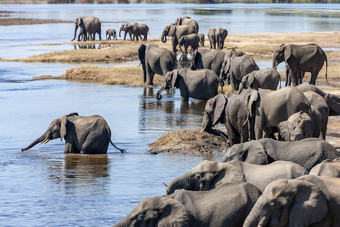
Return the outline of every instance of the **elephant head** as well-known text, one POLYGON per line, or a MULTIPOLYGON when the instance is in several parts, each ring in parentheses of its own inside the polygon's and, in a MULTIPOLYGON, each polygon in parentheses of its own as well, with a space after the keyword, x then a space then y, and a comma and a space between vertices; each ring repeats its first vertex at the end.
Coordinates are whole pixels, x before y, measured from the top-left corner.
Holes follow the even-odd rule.
POLYGON ((213 189, 218 187, 226 183, 237 183, 244 182, 242 173, 240 169, 233 165, 229 163, 224 163, 205 160, 197 166, 188 172, 183 175, 173 179, 167 187, 166 192, 168 195, 174 193, 176 189, 181 189, 197 191, 204 191, 213 189))
POLYGON ((176 26, 173 24, 165 26, 161 36, 161 41, 164 43, 168 42, 167 41, 167 36, 174 36, 176 32, 176 26))
POLYGON ((282 44, 274 51, 273 60, 273 68, 276 69, 277 69, 277 67, 281 62, 286 61, 291 57, 293 51, 291 46, 283 44, 282 44))
POLYGON ((259 85, 256 79, 255 80, 255 75, 253 73, 249 73, 251 74, 248 74, 242 78, 239 90, 239 94, 241 93, 243 89, 250 88, 258 90, 259 86, 259 85))
POLYGON ((40 143, 47 143, 51 140, 54 139, 61 138, 61 140, 66 136, 67 128, 66 130, 67 119, 68 117, 76 115, 78 116, 78 113, 71 113, 67 115, 64 115, 63 117, 53 120, 49 127, 48 128, 43 135, 42 135, 25 148, 22 149, 22 151, 25 151, 31 148, 37 144, 40 143))
POLYGON ((127 26, 127 24, 122 24, 119 31, 119 37, 121 37, 121 31, 127 31, 125 29, 127 26))
POLYGON ((79 42, 80 40, 79 36, 84 35, 84 41, 86 41, 86 31, 85 24, 83 18, 84 17, 79 17, 77 18, 76 18, 75 22, 74 37, 71 41, 74 41, 76 39, 76 35, 78 27, 82 28, 80 30, 80 31, 78 39, 79 42))
POLYGON ((204 114, 202 122, 202 131, 207 131, 211 130, 212 127, 218 123, 225 123, 225 109, 228 102, 228 100, 226 96, 222 94, 218 94, 218 95, 208 100, 205 106, 204 114))
POLYGON ((327 93, 324 97, 328 106, 329 106, 330 111, 333 111, 338 114, 339 112, 340 114, 340 97, 336 95, 327 93))
POLYGON ((281 179, 282 180, 277 180, 268 185, 253 207, 245 221, 243 226, 247 227, 258 226, 309 226, 312 224, 320 222, 326 217, 328 210, 327 200, 323 192, 315 185, 307 181, 294 179, 293 180, 281 179))
POLYGON ((233 50, 229 52, 224 55, 224 59, 222 64, 220 73, 219 78, 223 80, 226 80, 228 85, 230 82, 230 74, 229 74, 231 66, 231 62, 233 57, 239 57, 244 55, 244 52, 239 51, 241 52, 234 50, 236 49, 231 49, 233 50))
POLYGON ((162 85, 158 91, 156 95, 156 97, 158 100, 162 99, 162 95, 161 94, 164 90, 168 90, 174 88, 179 88, 178 83, 178 74, 179 74, 178 70, 174 70, 166 73, 164 81, 162 85))
POLYGON ((170 198, 166 196, 161 196, 157 197, 150 197, 145 199, 141 202, 120 222, 113 226, 118 227, 127 227, 150 226, 194 226, 196 219, 188 209, 180 202, 174 199, 170 198))
POLYGON ((313 137, 314 129, 314 125, 312 120, 310 116, 302 111, 299 112, 294 114, 289 117, 287 121, 280 122, 278 126, 278 128, 279 140, 290 141, 296 141, 301 140, 305 138, 313 137))
POLYGON ((146 74, 145 61, 146 45, 142 44, 141 45, 138 50, 139 57, 140 63, 141 61, 143 71, 143 75, 144 83, 146 82, 146 74))

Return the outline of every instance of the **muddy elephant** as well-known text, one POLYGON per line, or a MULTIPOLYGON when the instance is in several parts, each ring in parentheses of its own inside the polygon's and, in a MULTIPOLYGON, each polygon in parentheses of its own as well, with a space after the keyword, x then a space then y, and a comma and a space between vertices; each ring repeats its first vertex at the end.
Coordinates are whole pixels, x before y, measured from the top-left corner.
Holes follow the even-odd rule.
POLYGON ((116 39, 117 40, 116 30, 114 29, 107 29, 106 32, 106 38, 107 40, 111 40, 111 36, 113 40, 116 39))
POLYGON ((336 178, 330 178, 311 176, 303 176, 297 179, 293 179, 289 180, 283 179, 275 181, 269 184, 254 206, 243 224, 244 227, 261 226, 340 226, 340 219, 338 214, 340 207, 340 199, 339 194, 336 188, 340 188, 340 180, 336 178))
POLYGON ((175 22, 176 25, 187 25, 193 28, 195 32, 193 33, 198 34, 199 28, 198 22, 190 17, 186 16, 182 17, 178 17, 175 22))
POLYGON ((148 226, 176 226, 180 227, 191 226, 195 226, 199 227, 208 226, 220 227, 225 226, 241 226, 261 193, 255 186, 247 183, 241 183, 237 184, 226 184, 218 188, 205 192, 189 191, 183 190, 166 196, 150 197, 145 199, 134 208, 122 221, 115 225, 115 227, 148 226))
POLYGON ((189 52, 192 52, 198 49, 200 40, 198 36, 199 35, 193 34, 189 34, 191 35, 185 35, 180 38, 179 38, 178 42, 180 50, 184 53, 187 53, 188 47, 191 47, 191 51, 189 52), (184 46, 184 50, 183 52, 182 46, 184 46))
POLYGON ((199 38, 199 45, 200 47, 204 47, 205 38, 204 34, 200 33, 201 34, 197 34, 199 38))
POLYGON ((132 26, 138 25, 138 23, 134 22, 130 23, 126 23, 121 25, 119 32, 119 37, 121 37, 121 32, 124 31, 124 40, 126 40, 126 37, 128 33, 131 41, 132 41, 132 35, 131 31, 127 29, 127 27, 132 26))
POLYGON ((322 96, 325 100, 329 108, 329 113, 330 115, 339 114, 340 112, 340 96, 335 95, 330 93, 327 93, 321 90, 321 89, 314 85, 308 84, 301 84, 297 86, 298 89, 303 92, 308 91, 313 91, 317 93, 322 96))
POLYGON ((232 51, 230 52, 225 54, 224 61, 221 68, 220 77, 228 82, 230 81, 232 87, 232 91, 235 91, 239 90, 239 86, 244 76, 254 71, 255 70, 259 70, 258 66, 250 55, 244 54, 240 54, 240 53, 236 51, 232 51))
POLYGON ((311 78, 309 83, 315 85, 317 76, 319 72, 322 68, 326 61, 326 71, 325 76, 327 81, 327 66, 328 64, 326 55, 322 48, 315 44, 300 45, 288 44, 283 44, 274 51, 273 60, 273 68, 277 68, 278 64, 285 61, 286 71, 286 86, 292 83, 294 87, 302 83, 303 76, 305 72, 311 72, 311 78))
POLYGON ((187 102, 190 97, 196 99, 203 100, 207 100, 217 95, 218 93, 218 88, 220 81, 216 73, 211 70, 206 69, 196 70, 182 69, 174 70, 166 74, 164 81, 157 93, 156 99, 160 99, 162 98, 161 94, 164 90, 168 90, 174 88, 179 88, 182 102, 187 102))
POLYGON ((82 40, 81 39, 81 36, 84 35, 84 41, 89 40, 95 40, 95 36, 97 32, 99 36, 99 40, 101 40, 101 24, 100 20, 96 17, 77 17, 75 21, 74 37, 72 40, 72 41, 76 39, 77 29, 80 28, 80 31, 78 35, 78 41, 82 40))
POLYGON ((52 121, 45 133, 38 138, 25 148, 21 149, 23 151, 27 150, 39 143, 45 143, 45 144, 51 140, 59 138, 61 139, 65 139, 65 146, 64 153, 79 153, 81 152, 85 154, 106 154, 109 144, 110 143, 124 154, 124 150, 117 147, 112 143, 111 138, 111 131, 105 119, 98 115, 88 116, 79 116, 78 113, 70 113, 52 121))
POLYGON ((242 143, 248 141, 248 139, 254 139, 254 130, 253 132, 254 121, 253 123, 254 118, 249 118, 250 111, 248 109, 252 105, 248 105, 248 101, 253 93, 257 91, 249 89, 240 94, 228 98, 226 95, 220 94, 208 100, 205 107, 204 114, 202 122, 202 131, 211 132, 214 134, 219 134, 213 130, 212 131, 212 127, 219 123, 224 124, 226 128, 229 142, 231 146, 238 143, 242 143))
POLYGON ((167 187, 166 191, 168 195, 174 193, 176 189, 181 189, 197 191, 207 191, 227 183, 237 183, 246 182, 252 184, 262 191, 263 191, 268 184, 277 179, 292 179, 308 174, 305 169, 296 163, 283 161, 279 161, 266 165, 259 165, 243 162, 236 160, 224 163, 222 162, 208 161, 206 160, 183 175, 175 178, 171 181, 167 187))
POLYGON ((271 163, 278 160, 289 161, 297 163, 309 171, 316 165, 326 159, 334 159, 340 157, 340 155, 332 145, 322 139, 316 138, 309 138, 298 141, 289 142, 283 141, 279 141, 267 138, 263 138, 258 140, 254 140, 240 144, 236 144, 229 148, 222 159, 223 162, 234 160, 238 160, 255 164, 263 165, 271 163))
POLYGON ((176 60, 173 55, 170 51, 164 48, 158 46, 154 44, 150 44, 146 45, 142 44, 138 49, 139 59, 142 65, 144 82, 145 83, 148 76, 148 85, 153 85, 153 78, 155 74, 156 73, 162 76, 163 76, 168 72, 174 70, 176 62, 176 60))
POLYGON ((296 141, 301 140, 307 138, 313 137, 315 129, 314 126, 312 118, 309 115, 302 111, 301 111, 291 115, 288 119, 288 120, 280 122, 278 126, 278 136, 279 140, 284 141, 296 141))
POLYGON ((320 163, 312 168, 309 172, 310 175, 323 176, 329 177, 333 177, 340 178, 340 159, 336 159, 332 160, 326 159, 328 160, 325 160, 320 163))
POLYGON ((309 102, 311 106, 311 112, 310 114, 313 121, 314 127, 314 132, 313 137, 321 138, 322 139, 326 139, 327 125, 328 124, 329 108, 326 102, 322 96, 313 91, 305 91, 307 92, 303 92, 309 102))
POLYGON ((256 70, 246 75, 242 78, 239 90, 239 93, 241 93, 243 89, 250 88, 258 90, 259 88, 264 89, 276 90, 278 86, 280 79, 280 75, 275 69, 271 68, 266 68, 268 69, 260 70, 256 70))
POLYGON ((182 36, 192 34, 196 34, 195 32, 195 28, 190 26, 191 25, 177 25, 171 24, 166 26, 165 26, 161 36, 161 41, 164 43, 168 42, 167 41, 167 37, 172 37, 172 47, 173 53, 176 53, 177 49, 176 49, 179 40, 182 36))

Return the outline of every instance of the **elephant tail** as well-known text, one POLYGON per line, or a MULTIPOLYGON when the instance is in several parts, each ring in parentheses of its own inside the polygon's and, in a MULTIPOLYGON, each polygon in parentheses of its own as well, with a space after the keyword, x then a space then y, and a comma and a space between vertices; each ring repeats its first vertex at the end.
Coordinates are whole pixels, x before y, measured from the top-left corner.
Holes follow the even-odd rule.
POLYGON ((122 153, 126 153, 127 152, 123 149, 118 148, 111 140, 110 138, 110 141, 111 145, 112 145, 122 153))
POLYGON ((326 81, 328 81, 327 77, 328 63, 327 56, 325 55, 326 66, 326 70, 325 75, 326 81))

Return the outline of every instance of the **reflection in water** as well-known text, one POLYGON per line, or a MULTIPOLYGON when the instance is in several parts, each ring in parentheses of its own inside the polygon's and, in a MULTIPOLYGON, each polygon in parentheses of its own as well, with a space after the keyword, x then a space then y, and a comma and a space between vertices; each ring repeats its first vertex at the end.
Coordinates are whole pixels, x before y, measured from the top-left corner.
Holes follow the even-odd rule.
POLYGON ((178 62, 177 63, 177 68, 190 68, 191 62, 191 55, 187 53, 177 53, 175 56, 178 62))
POLYGON ((192 114, 194 115, 203 116, 203 112, 205 108, 206 100, 199 100, 195 102, 182 102, 181 104, 180 113, 183 114, 192 114))
POLYGON ((101 49, 101 45, 99 44, 74 44, 74 49, 101 49))

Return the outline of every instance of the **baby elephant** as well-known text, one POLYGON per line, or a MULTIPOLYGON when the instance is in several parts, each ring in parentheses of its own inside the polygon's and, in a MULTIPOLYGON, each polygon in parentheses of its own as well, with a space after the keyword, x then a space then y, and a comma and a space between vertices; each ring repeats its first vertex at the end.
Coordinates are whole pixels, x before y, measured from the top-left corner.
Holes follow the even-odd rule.
POLYGON ((179 47, 183 53, 187 53, 188 48, 190 45, 191 49, 191 53, 192 52, 198 49, 200 40, 199 36, 196 34, 191 34, 189 35, 185 35, 180 38, 179 37, 178 44, 179 42, 179 47), (184 50, 183 52, 182 47, 184 45, 184 50))
POLYGON ((205 37, 205 35, 201 33, 199 35, 198 33, 199 41, 199 45, 200 47, 204 47, 205 37))
POLYGON ((112 37, 114 41, 115 38, 117 40, 116 34, 116 30, 114 29, 107 29, 106 32, 106 38, 107 40, 111 40, 111 36, 112 37))
POLYGON ((109 143, 110 143, 124 154, 124 150, 117 147, 112 143, 111 138, 111 132, 109 127, 105 119, 98 115, 88 116, 79 116, 78 113, 70 113, 52 121, 52 122, 44 134, 34 141, 28 146, 21 151, 27 150, 39 143, 46 143, 53 139, 61 138, 61 141, 64 137, 66 143, 64 153, 80 153, 81 151, 85 154, 106 154, 108 147, 109 143))
POLYGON ((239 93, 241 93, 243 89, 250 88, 258 90, 260 88, 265 89, 276 90, 278 86, 278 84, 280 80, 280 75, 275 69, 271 68, 266 68, 268 69, 254 71, 246 75, 242 78, 239 90, 239 93))

